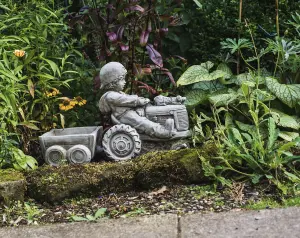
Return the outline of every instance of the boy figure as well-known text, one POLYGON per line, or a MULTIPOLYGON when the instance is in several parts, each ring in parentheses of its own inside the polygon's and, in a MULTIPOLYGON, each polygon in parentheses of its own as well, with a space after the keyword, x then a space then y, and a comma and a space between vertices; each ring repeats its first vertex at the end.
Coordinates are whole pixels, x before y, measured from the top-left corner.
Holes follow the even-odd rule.
POLYGON ((147 105, 150 101, 149 99, 136 96, 138 95, 129 95, 122 92, 126 83, 125 78, 127 71, 123 65, 117 62, 110 62, 102 67, 100 71, 100 76, 101 88, 108 91, 100 98, 99 105, 100 112, 107 115, 111 114, 112 121, 115 123, 119 123, 129 125, 136 129, 139 133, 143 133, 148 135, 152 137, 163 138, 168 138, 172 137, 172 132, 174 125, 174 121, 171 119, 167 119, 165 126, 163 126, 158 123, 152 122, 142 115, 138 109, 147 105))

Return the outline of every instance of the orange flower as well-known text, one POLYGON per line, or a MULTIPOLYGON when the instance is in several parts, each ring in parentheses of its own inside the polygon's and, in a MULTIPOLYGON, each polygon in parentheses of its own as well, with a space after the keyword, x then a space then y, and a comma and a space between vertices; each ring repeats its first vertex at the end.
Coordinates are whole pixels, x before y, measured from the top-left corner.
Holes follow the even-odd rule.
POLYGON ((21 58, 27 53, 23 50, 14 50, 13 54, 17 57, 20 58, 21 58))

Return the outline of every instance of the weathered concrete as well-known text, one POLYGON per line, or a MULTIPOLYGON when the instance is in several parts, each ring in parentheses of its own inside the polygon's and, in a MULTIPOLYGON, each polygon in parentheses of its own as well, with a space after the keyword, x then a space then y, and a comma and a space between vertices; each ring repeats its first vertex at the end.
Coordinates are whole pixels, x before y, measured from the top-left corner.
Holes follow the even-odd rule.
POLYGON ((113 220, 102 219, 97 223, 74 223, 43 226, 26 226, 15 228, 4 228, 0 229, 0 237, 19 238, 67 238, 71 237, 82 238, 91 237, 112 238, 149 238, 155 237, 180 238, 207 237, 211 238, 220 237, 226 237, 230 238, 235 237, 290 237, 300 237, 300 208, 292 207, 285 209, 274 209, 258 211, 234 211, 223 213, 211 213, 205 214, 201 213, 184 216, 178 219, 177 215, 167 215, 132 218, 113 220))
POLYGON ((11 238, 84 238, 110 238, 133 237, 151 238, 155 237, 172 238, 177 236, 177 215, 168 215, 162 216, 154 215, 156 216, 111 220, 101 220, 97 223, 88 223, 84 222, 78 223, 65 224, 42 226, 35 226, 12 228, 4 228, 0 229, 0 237, 11 238))
POLYGON ((225 213, 213 213, 204 215, 196 214, 191 215, 181 218, 180 222, 181 230, 181 238, 206 237, 212 238, 223 237, 256 237, 254 238, 263 237, 300 237, 300 208, 291 207, 286 209, 272 209, 257 211, 251 211, 235 212, 233 211, 225 213))

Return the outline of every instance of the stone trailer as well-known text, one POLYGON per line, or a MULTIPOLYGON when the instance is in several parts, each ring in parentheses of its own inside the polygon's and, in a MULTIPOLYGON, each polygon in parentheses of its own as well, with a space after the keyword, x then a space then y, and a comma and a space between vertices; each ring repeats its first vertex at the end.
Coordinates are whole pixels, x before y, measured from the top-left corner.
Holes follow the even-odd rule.
POLYGON ((53 129, 39 137, 40 144, 41 146, 45 161, 49 164, 54 166, 58 166, 65 163, 78 164, 87 163, 91 161, 94 156, 96 152, 96 147, 98 143, 98 138, 101 138, 103 131, 103 127, 92 126, 90 127, 81 127, 61 129, 53 129))

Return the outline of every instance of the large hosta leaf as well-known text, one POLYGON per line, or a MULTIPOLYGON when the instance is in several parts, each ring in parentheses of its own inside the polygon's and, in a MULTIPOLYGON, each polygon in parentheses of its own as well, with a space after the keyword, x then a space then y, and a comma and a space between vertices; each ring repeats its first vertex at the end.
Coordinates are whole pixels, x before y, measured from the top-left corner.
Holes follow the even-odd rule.
POLYGON ((213 105, 217 107, 221 106, 225 106, 233 102, 237 99, 238 95, 236 92, 232 91, 232 92, 222 94, 218 94, 210 96, 209 98, 209 102, 213 104, 213 105))
POLYGON ((270 101, 275 99, 277 98, 273 95, 264 90, 259 89, 255 89, 254 91, 253 89, 252 96, 256 98, 260 101, 263 102, 270 101))
POLYGON ((213 67, 213 63, 209 61, 200 65, 194 65, 188 68, 182 75, 177 82, 177 86, 189 85, 190 84, 196 83, 202 81, 209 81, 217 79, 225 76, 227 74, 226 73, 220 70, 216 70, 210 73, 209 70, 213 67))
POLYGON ((188 107, 194 107, 206 101, 208 97, 209 93, 208 91, 198 90, 194 90, 190 91, 186 94, 185 95, 187 99, 186 98, 185 105, 188 107))
POLYGON ((193 85, 193 89, 199 89, 211 92, 213 92, 226 88, 224 85, 217 81, 203 81, 196 83, 193 85))
POLYGON ((296 106, 298 103, 300 99, 300 84, 280 84, 275 78, 267 77, 266 80, 266 84, 269 90, 277 96, 277 98, 287 105, 292 108, 296 106))
POLYGON ((300 127, 299 118, 295 116, 291 116, 284 113, 278 110, 272 109, 271 110, 271 114, 275 121, 277 125, 288 128, 291 128, 296 130, 300 129, 300 127))

